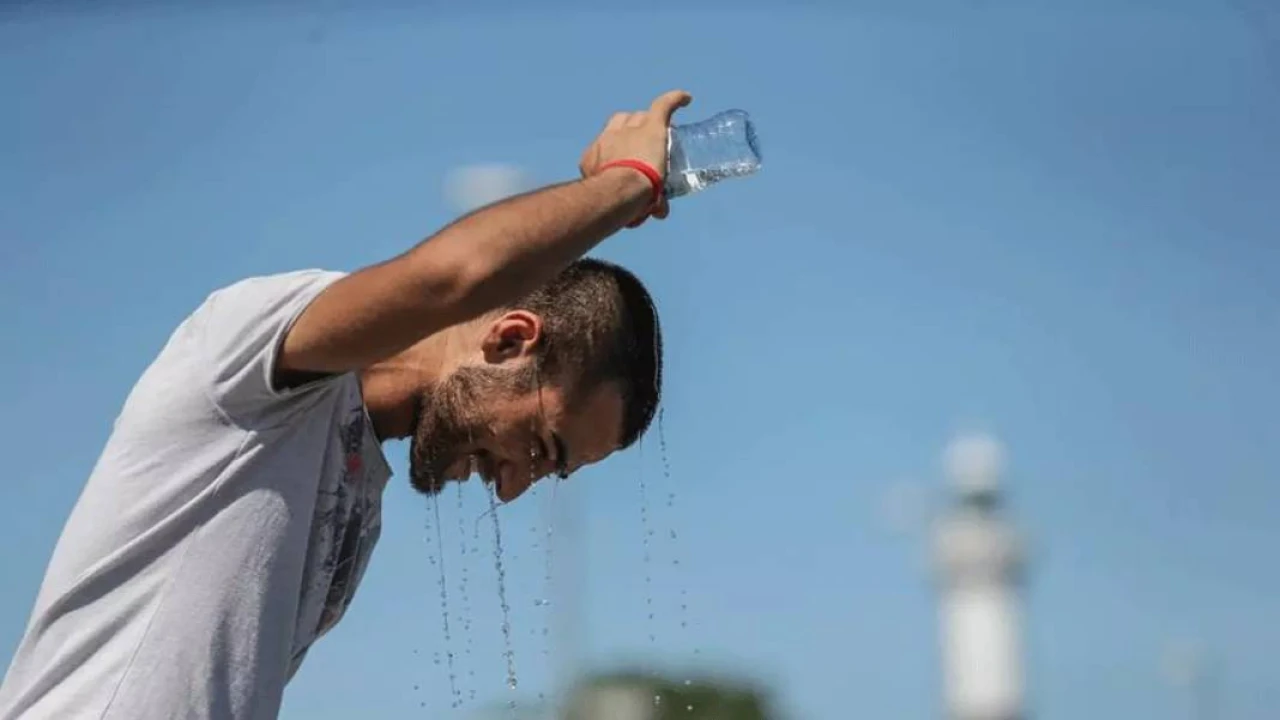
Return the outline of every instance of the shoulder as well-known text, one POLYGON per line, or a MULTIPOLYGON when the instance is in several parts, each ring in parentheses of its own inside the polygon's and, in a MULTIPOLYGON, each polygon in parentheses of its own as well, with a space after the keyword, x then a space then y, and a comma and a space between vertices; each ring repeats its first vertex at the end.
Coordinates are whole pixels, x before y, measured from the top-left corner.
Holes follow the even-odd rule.
POLYGON ((252 276, 238 280, 220 287, 211 292, 201 307, 201 311, 219 306, 235 305, 240 314, 262 314, 270 311, 271 306, 286 303, 292 299, 318 294, 322 290, 348 273, 321 269, 305 269, 266 275, 252 276), (265 307, 256 304, 265 301, 269 305, 265 307), (245 301, 254 301, 250 305, 245 301))
POLYGON ((347 273, 317 269, 309 269, 242 279, 213 291, 191 317, 191 330, 200 363, 205 368, 212 398, 229 414, 237 416, 297 394, 323 380, 290 383, 288 387, 279 386, 275 377, 276 364, 283 341, 297 319, 312 301, 347 273))

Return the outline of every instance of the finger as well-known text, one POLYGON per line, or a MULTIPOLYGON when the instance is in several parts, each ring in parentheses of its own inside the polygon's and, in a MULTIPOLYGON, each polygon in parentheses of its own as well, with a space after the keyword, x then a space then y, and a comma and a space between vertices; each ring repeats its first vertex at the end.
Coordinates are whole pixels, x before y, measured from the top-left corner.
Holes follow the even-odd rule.
POLYGON ((661 220, 666 219, 669 214, 669 204, 667 199, 663 198, 653 212, 652 215, 655 219, 661 220))
POLYGON ((690 104, 692 97, 689 93, 681 90, 676 90, 665 93, 654 100, 650 108, 651 113, 661 118, 666 124, 670 124, 671 119, 675 111, 690 104))

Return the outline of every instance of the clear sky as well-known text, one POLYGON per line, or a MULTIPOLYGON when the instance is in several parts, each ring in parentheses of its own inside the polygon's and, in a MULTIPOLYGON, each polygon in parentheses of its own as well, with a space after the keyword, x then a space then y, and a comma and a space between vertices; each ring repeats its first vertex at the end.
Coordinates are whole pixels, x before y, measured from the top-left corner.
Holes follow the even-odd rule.
MULTIPOLYGON (((749 673, 768 683, 793 718, 937 717, 936 613, 922 538, 887 524, 885 499, 901 487, 939 487, 939 453, 954 431, 977 426, 1007 443, 1013 508, 1035 548, 1028 614, 1030 696, 1039 719, 1179 717, 1182 699, 1161 674, 1160 657, 1168 642, 1200 642, 1220 665, 1223 718, 1263 719, 1280 706, 1280 570, 1279 350, 1280 17, 1260 2, 1100 3, 998 2, 829 5, 651 3, 628 12, 576 3, 482 3, 454 14, 397 3, 356 12, 353 3, 158 11, 152 2, 99 11, 7 6, 0 26, 0 320, 5 330, 0 455, 8 458, 6 502, 0 504, 0 654, 6 662, 24 626, 51 548, 131 384, 181 318, 213 289, 246 276, 309 267, 351 270, 397 253, 452 219, 441 183, 452 168, 491 160, 524 167, 539 183, 573 178, 579 153, 611 112, 637 108, 675 85, 696 95, 685 120, 740 106, 756 117, 767 163, 762 173, 678 201, 670 220, 611 238, 597 253, 637 270, 658 297, 667 335, 666 478, 656 437, 559 487, 557 503, 583 515, 573 543, 583 582, 573 625, 583 661, 597 667, 633 662, 749 673), (639 483, 644 480, 653 539, 646 591, 639 483)), ((318 645, 286 695, 284 718, 314 718, 460 716, 507 695, 488 524, 478 553, 459 562, 457 501, 442 504, 453 642, 444 643, 434 541, 424 542, 424 503, 407 489, 403 444, 387 445, 398 475, 387 495, 384 538, 351 614, 318 645), (453 649, 466 709, 452 712, 448 677, 431 659, 453 649), (467 567, 469 612, 462 601, 459 567, 467 567)), ((523 697, 547 691, 552 676, 541 632, 547 624, 543 590, 546 491, 502 511, 515 661, 523 697)), ((486 500, 471 487, 461 514, 467 541, 486 500)))

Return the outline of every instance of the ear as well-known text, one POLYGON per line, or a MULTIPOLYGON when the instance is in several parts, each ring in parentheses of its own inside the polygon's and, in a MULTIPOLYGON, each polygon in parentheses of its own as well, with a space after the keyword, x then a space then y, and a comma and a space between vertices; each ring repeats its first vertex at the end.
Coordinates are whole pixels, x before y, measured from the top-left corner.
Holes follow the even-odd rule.
POLYGON ((524 310, 514 310, 505 312, 490 323, 482 338, 482 348, 486 362, 496 364, 533 355, 542 335, 542 321, 540 315, 524 310))

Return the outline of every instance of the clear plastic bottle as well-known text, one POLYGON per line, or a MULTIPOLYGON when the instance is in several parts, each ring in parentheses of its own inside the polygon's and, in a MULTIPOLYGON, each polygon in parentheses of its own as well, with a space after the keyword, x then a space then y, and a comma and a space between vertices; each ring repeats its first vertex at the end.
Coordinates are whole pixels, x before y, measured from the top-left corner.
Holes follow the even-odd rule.
POLYGON ((667 198, 675 198, 698 192, 715 183, 728 178, 748 176, 758 171, 761 166, 761 156, 753 122, 744 110, 727 110, 702 121, 672 127, 669 132, 668 168, 666 186, 667 198))

